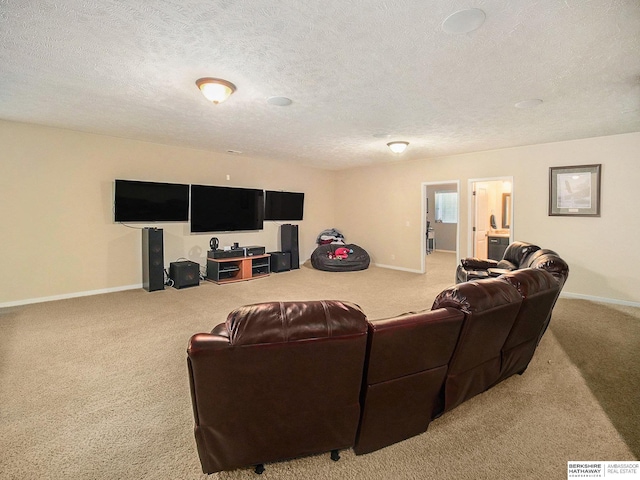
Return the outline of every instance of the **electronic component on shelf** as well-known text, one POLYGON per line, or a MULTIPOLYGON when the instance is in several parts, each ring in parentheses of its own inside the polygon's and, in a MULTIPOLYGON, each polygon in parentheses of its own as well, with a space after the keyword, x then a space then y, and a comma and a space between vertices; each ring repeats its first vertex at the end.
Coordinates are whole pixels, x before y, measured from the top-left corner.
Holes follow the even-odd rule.
POLYGON ((231 249, 227 250, 219 249, 214 250, 209 250, 207 256, 209 258, 219 259, 222 258, 228 258, 245 257, 244 249, 231 249))
POLYGON ((245 252, 245 256, 247 256, 260 255, 265 254, 266 248, 262 246, 248 246, 244 247, 238 247, 241 249, 245 252))

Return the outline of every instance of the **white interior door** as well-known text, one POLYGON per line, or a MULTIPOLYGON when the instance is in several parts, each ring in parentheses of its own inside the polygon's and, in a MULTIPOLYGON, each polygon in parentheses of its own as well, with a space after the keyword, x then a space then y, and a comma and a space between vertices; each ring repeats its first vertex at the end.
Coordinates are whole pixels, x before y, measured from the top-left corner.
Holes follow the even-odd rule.
POLYGON ((489 218, 488 195, 487 188, 479 184, 475 184, 474 188, 475 194, 474 196, 475 200, 474 243, 474 257, 485 259, 488 258, 488 240, 489 218))

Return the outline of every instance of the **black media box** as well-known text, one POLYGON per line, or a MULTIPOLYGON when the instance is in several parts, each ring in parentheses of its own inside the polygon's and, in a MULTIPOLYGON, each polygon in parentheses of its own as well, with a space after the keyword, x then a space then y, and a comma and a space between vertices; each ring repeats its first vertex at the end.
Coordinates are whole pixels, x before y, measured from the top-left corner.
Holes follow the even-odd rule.
POLYGON ((208 250, 208 258, 218 259, 225 258, 234 258, 241 257, 245 256, 244 249, 242 248, 236 248, 238 249, 222 250, 224 249, 208 250))
POLYGON ((287 271, 291 270, 291 254, 288 252, 284 252, 279 251, 275 252, 269 252, 270 256, 270 272, 278 272, 287 271))
POLYGON ((177 289, 194 286, 198 286, 200 281, 200 265, 197 263, 189 261, 181 261, 179 262, 174 262, 170 263, 170 270, 169 275, 173 283, 173 287, 177 288, 177 289))
POLYGON ((259 246, 248 246, 246 247, 241 247, 239 248, 244 249, 245 253, 245 256, 249 256, 260 255, 265 254, 265 247, 259 246))

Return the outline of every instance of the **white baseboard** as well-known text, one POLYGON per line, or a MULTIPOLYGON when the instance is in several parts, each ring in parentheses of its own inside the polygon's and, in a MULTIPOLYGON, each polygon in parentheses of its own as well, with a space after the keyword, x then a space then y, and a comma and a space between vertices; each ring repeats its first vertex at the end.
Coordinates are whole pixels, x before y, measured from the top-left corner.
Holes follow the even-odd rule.
MULTIPOLYGON (((96 290, 71 293, 46 297, 41 297, 0 303, 0 308, 6 308, 38 303, 102 294, 143 288, 141 284, 130 285, 96 290)), ((566 292, 562 292, 560 296, 564 298, 579 299, 618 305, 636 307, 640 307, 640 302, 635 302, 596 296, 566 292)), ((384 268, 412 273, 423 274, 420 270, 374 263, 376 267, 384 268)))
POLYGON ((395 270, 403 271, 413 273, 423 274, 424 272, 419 270, 400 267, 375 263, 373 265, 377 266, 377 267, 395 270))
POLYGON ((135 285, 130 285, 96 290, 71 293, 46 297, 41 297, 9 302, 0 303, 0 308, 12 307, 25 305, 73 298, 96 295, 99 294, 110 293, 122 291, 142 288, 142 284, 135 285))
MULTIPOLYGON (((571 298, 587 300, 597 302, 627 306, 636 307, 640 307, 640 303, 610 298, 579 294, 568 292, 562 292, 560 297, 571 298)), ((419 270, 411 269, 389 265, 373 263, 377 267, 414 273, 422 274, 425 273, 419 270)))
POLYGON ((580 294, 568 292, 561 292, 560 297, 576 299, 580 299, 604 303, 635 307, 640 307, 640 302, 635 302, 616 299, 580 294))

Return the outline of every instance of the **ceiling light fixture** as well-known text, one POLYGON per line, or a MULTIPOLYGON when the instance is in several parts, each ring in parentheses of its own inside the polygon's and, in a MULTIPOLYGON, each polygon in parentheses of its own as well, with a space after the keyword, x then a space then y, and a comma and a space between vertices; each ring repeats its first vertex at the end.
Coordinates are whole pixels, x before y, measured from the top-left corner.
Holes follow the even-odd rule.
POLYGON ((484 23, 486 16, 483 10, 476 8, 472 8, 470 9, 462 10, 449 15, 444 21, 442 25, 443 31, 449 34, 463 34, 468 33, 477 29, 484 23))
POLYGON ((395 142, 391 142, 387 143, 387 145, 393 153, 399 154, 404 152, 409 144, 409 142, 403 141, 393 141, 395 142))
POLYGON ((196 81, 196 84, 206 98, 215 104, 223 102, 237 89, 232 83, 222 79, 205 77, 207 78, 201 78, 196 81))

